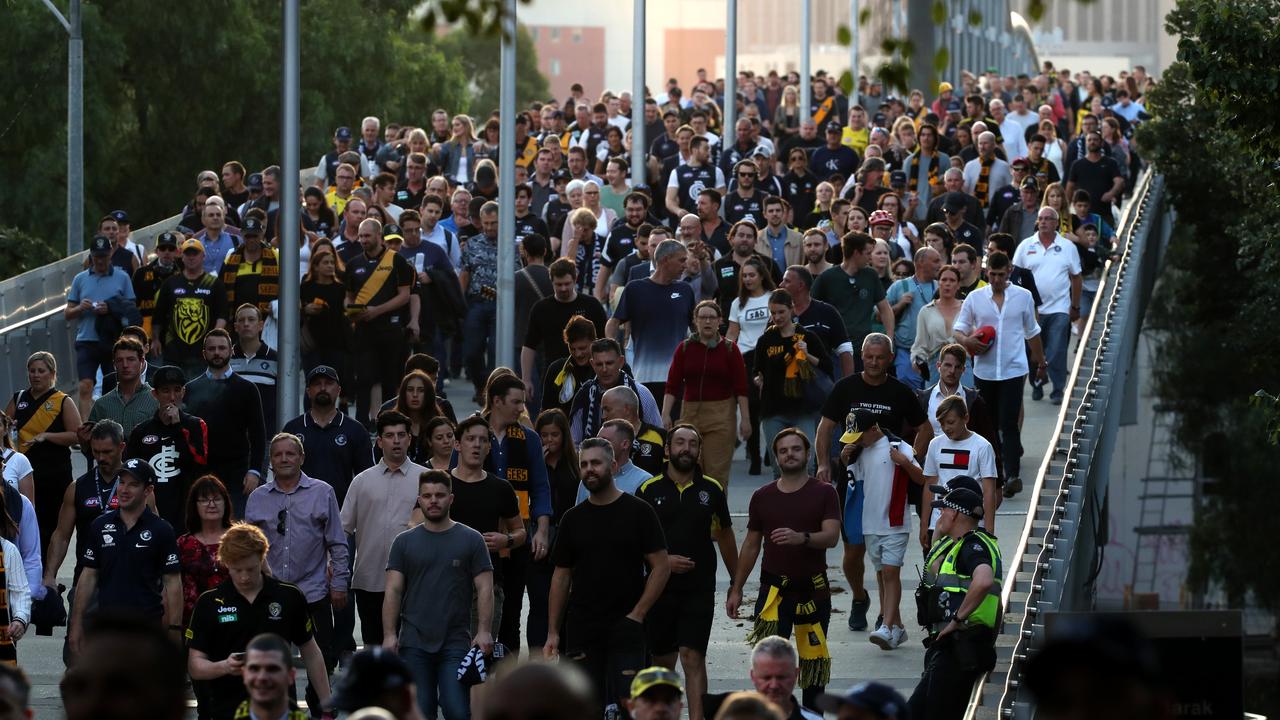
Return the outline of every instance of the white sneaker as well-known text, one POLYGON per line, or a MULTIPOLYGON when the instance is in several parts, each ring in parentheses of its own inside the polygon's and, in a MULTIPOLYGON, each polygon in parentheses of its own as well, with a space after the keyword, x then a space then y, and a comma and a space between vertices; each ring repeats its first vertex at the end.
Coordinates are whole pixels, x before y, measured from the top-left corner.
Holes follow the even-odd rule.
POLYGON ((890 650, 896 647, 894 643, 891 629, 887 625, 882 625, 868 635, 869 641, 884 650, 890 650))
POLYGON ((893 648, 899 647, 905 643, 907 639, 907 633, 904 626, 894 626, 891 631, 892 644, 893 648))

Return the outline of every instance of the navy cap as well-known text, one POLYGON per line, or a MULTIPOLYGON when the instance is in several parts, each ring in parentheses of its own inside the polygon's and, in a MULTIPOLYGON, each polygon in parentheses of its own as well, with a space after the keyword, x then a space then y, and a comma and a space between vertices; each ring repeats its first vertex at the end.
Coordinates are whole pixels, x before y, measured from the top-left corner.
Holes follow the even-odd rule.
POLYGON ((154 470, 150 464, 144 460, 138 458, 134 458, 125 461, 121 469, 121 473, 128 473, 145 485, 151 485, 155 484, 156 478, 154 470))
POLYGON ((378 646, 356 652, 350 659, 344 672, 335 679, 330 709, 351 712, 374 705, 385 692, 413 684, 413 679, 405 662, 396 654, 378 646))
POLYGON ((943 195, 942 200, 942 207, 945 212, 960 212, 967 208, 967 202, 963 193, 957 192, 950 192, 943 195))
POLYGON ((251 173, 246 180, 246 186, 250 189, 263 189, 263 177, 261 173, 251 173))
POLYGON ((115 210, 110 213, 111 217, 117 221, 117 223, 125 224, 129 224, 129 218, 127 212, 123 210, 115 210))
POLYGON ((962 106, 961 102, 957 99, 952 99, 947 106, 947 112, 962 112, 962 106))
POLYGON ((242 227, 242 234, 246 236, 251 235, 262 235, 264 232, 264 228, 262 223, 257 217, 249 217, 244 220, 242 227))
POLYGON ((929 485, 929 490, 936 495, 944 496, 952 490, 961 489, 966 489, 981 495, 982 493, 982 487, 978 480, 968 475, 958 475, 953 477, 944 484, 929 485))
POLYGON ((345 126, 341 126, 335 132, 335 138, 341 140, 350 140, 352 136, 351 130, 345 126))
POLYGON ((157 236, 155 244, 156 248, 165 247, 170 247, 175 248, 180 244, 182 237, 177 233, 173 231, 166 231, 157 236))
POLYGON ((842 706, 851 706, 864 709, 885 720, 909 720, 909 711, 906 701, 901 694, 886 684, 872 681, 856 684, 843 694, 823 693, 816 698, 817 708, 827 713, 837 714, 842 706))
POLYGON ((91 255, 108 255, 112 253, 114 248, 111 240, 103 235, 95 235, 91 242, 90 249, 91 255))
POLYGON ((328 378, 339 384, 340 380, 337 372, 333 367, 325 365, 319 365, 308 371, 306 379, 308 385, 317 378, 323 377, 328 378))
POLYGON ((833 132, 842 132, 843 128, 837 121, 832 121, 826 124, 826 132, 830 133, 833 132))
POLYGON ((907 177, 905 172, 901 170, 895 170, 890 173, 890 186, 905 186, 907 182, 907 177))
POLYGON ((569 170, 563 168, 555 171, 552 175, 553 180, 563 180, 567 181, 571 179, 572 176, 569 170))
POLYGON ((155 389, 160 389, 165 387, 180 386, 185 386, 187 380, 182 370, 175 366, 169 366, 165 365, 158 368, 153 374, 149 384, 155 389))
POLYGON ((885 113, 881 112, 874 113, 872 120, 872 124, 876 126, 883 127, 887 124, 887 117, 885 113))

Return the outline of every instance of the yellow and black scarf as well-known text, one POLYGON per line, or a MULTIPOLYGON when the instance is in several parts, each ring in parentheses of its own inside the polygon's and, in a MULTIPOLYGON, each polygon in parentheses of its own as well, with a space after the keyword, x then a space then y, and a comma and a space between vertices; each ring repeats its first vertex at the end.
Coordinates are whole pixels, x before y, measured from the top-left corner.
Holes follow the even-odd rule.
POLYGON ((0 664, 11 666, 17 666, 16 647, 9 634, 8 627, 12 623, 7 588, 7 578, 3 551, 0 549, 0 618, 3 618, 4 625, 0 629, 0 664))
POLYGON ((814 123, 820 127, 833 110, 835 101, 835 96, 827 96, 819 106, 818 110, 813 117, 814 123))
MULTIPOLYGON (((530 477, 529 456, 525 429, 517 422, 507 428, 505 439, 505 453, 507 464, 503 478, 511 485, 516 494, 521 518, 525 520, 530 520, 529 481, 530 477)), ((487 471, 498 475, 493 451, 485 458, 484 467, 487 471)), ((499 441, 491 430, 490 435, 491 448, 496 451, 499 441)))
POLYGON ((795 579, 761 572, 761 582, 766 590, 765 601, 746 640, 753 645, 765 637, 778 634, 779 624, 779 609, 784 599, 784 592, 795 601, 793 632, 800 661, 799 684, 801 688, 825 686, 830 681, 831 659, 815 598, 818 591, 827 589, 827 580, 825 574, 819 574, 807 579, 795 579))
MULTIPOLYGON (((937 162, 936 153, 929 156, 928 179, 927 181, 929 186, 936 186, 939 182, 939 162, 937 162)), ((920 159, 923 151, 918 151, 913 155, 908 178, 908 182, 913 186, 918 182, 920 159)))
POLYGON ((990 159, 980 159, 980 172, 975 187, 974 192, 982 208, 986 208, 988 204, 990 172, 995 160, 994 157, 990 159))
POLYGON ((786 353, 784 357, 785 362, 783 392, 784 396, 790 398, 803 398, 805 383, 814 377, 814 367, 808 360, 807 353, 797 348, 797 344, 804 341, 805 335, 797 330, 792 337, 792 350, 786 353))
POLYGON ((368 303, 372 300, 393 275, 394 258, 396 253, 384 247, 383 253, 378 262, 356 294, 353 311, 357 314, 367 307, 368 303))

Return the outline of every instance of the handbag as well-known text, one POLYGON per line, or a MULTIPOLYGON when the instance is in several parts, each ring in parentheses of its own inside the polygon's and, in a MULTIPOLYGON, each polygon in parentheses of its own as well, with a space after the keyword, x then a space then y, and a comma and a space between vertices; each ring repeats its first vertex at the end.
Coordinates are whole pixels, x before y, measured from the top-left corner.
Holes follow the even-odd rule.
POLYGON ((804 412, 819 411, 830 395, 834 386, 834 380, 830 375, 820 368, 814 368, 814 376, 804 384, 802 400, 804 412))

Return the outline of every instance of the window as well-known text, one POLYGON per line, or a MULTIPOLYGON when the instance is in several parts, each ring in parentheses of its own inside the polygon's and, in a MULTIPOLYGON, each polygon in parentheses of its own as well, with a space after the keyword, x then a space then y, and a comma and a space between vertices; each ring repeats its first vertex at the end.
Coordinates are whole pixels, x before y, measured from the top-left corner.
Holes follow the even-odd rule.
POLYGON ((561 72, 561 63, 559 59, 551 59, 549 64, 550 74, 553 76, 560 76, 561 72))
POLYGON ((581 43, 583 38, 582 31, 579 29, 575 29, 572 33, 572 43, 581 43))
POLYGON ((549 32, 550 36, 550 40, 553 42, 558 42, 560 39, 560 28, 556 27, 552 27, 549 32))

